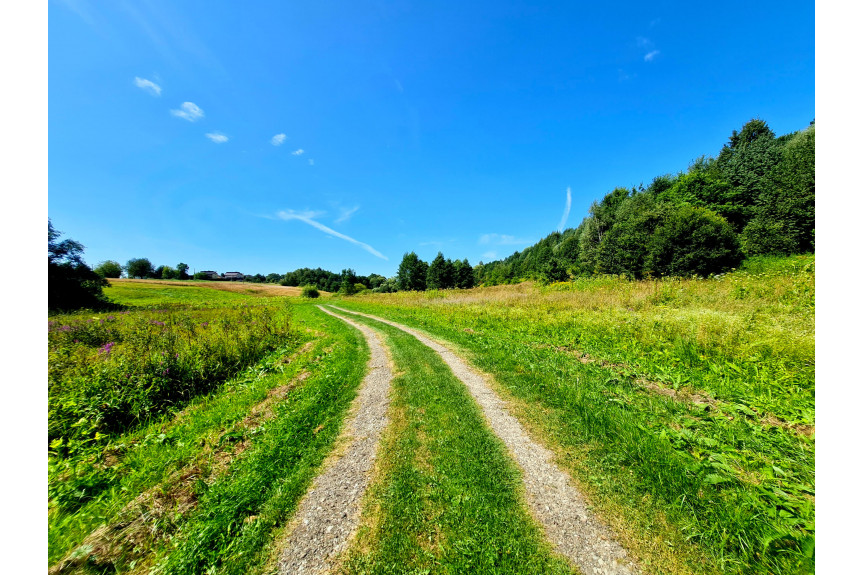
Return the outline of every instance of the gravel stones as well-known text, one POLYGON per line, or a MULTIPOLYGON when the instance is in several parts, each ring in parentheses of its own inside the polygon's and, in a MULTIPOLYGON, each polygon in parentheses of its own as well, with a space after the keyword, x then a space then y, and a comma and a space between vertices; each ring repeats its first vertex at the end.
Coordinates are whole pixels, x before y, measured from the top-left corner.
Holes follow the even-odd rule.
POLYGON ((322 466, 323 470, 299 504, 284 549, 279 559, 280 574, 297 573, 320 573, 330 570, 335 564, 338 556, 346 547, 359 522, 360 501, 369 483, 381 435, 388 422, 386 414, 389 404, 389 393, 392 374, 385 349, 378 335, 371 329, 321 308, 325 312, 344 321, 362 332, 370 348, 371 356, 368 365, 368 372, 351 407, 351 416, 346 422, 340 441, 347 446, 329 457, 322 466))
POLYGON ((331 306, 335 309, 377 320, 407 332, 438 353, 453 372, 464 383, 481 408, 490 427, 505 444, 522 471, 527 503, 533 515, 543 527, 546 536, 558 552, 572 561, 585 575, 634 575, 640 572, 637 566, 629 559, 621 545, 617 543, 608 527, 590 512, 582 495, 572 484, 567 475, 555 464, 552 452, 530 438, 516 418, 509 414, 505 404, 490 387, 482 376, 471 368, 448 348, 410 328, 378 317, 331 306))

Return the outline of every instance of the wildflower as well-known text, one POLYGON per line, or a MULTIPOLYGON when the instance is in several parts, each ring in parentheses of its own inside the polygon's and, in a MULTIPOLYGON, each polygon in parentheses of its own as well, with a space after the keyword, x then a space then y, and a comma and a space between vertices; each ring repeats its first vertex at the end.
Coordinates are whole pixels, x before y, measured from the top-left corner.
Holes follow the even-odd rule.
POLYGON ((113 321, 115 318, 114 316, 110 315, 105 318, 109 321, 113 321))
POLYGON ((206 327, 208 326, 208 322, 203 322, 201 325, 201 327, 206 327))
POLYGON ((60 327, 60 331, 67 332, 72 330, 72 328, 68 325, 64 325, 60 327))
POLYGON ((110 354, 114 345, 115 345, 114 342, 109 342, 103 346, 99 348, 99 353, 102 354, 110 354))

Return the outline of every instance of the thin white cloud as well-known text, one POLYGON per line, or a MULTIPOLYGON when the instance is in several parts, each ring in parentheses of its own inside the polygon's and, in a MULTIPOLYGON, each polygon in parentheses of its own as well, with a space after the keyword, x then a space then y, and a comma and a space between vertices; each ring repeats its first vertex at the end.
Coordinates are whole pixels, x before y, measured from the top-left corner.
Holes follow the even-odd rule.
POLYGON ((640 36, 636 38, 636 43, 638 47, 643 48, 650 48, 654 45, 653 44, 649 39, 641 36, 640 36))
POLYGON ((150 80, 142 78, 136 76, 134 80, 135 85, 140 88, 156 96, 160 96, 162 89, 159 85, 150 80))
POLYGON ((227 136, 219 132, 212 132, 210 133, 206 133, 205 136, 215 143, 219 144, 227 142, 229 139, 227 136))
POLYGON ((488 251, 484 253, 483 252, 482 257, 487 260, 492 260, 496 258, 497 256, 497 252, 495 251, 488 251))
POLYGON ((335 223, 341 223, 346 221, 350 219, 353 214, 358 211, 359 207, 360 206, 356 206, 352 208, 340 208, 341 214, 339 218, 335 220, 335 223))
POLYGON ((305 153, 305 151, 301 148, 296 150, 291 154, 294 155, 299 156, 305 153))
POLYGON ((204 117, 204 112, 202 109, 192 102, 184 102, 179 109, 174 109, 170 110, 170 113, 175 116, 191 122, 194 122, 204 117))
POLYGON ((308 162, 310 166, 314 166, 314 159, 309 159, 308 162))
POLYGON ((477 242, 482 245, 524 245, 530 243, 528 240, 517 238, 515 236, 492 233, 490 234, 482 234, 477 242))
POLYGON ((649 62, 653 61, 657 55, 661 54, 659 50, 653 50, 644 55, 644 61, 649 62))
POLYGON ((568 218, 570 212, 572 200, 570 187, 567 187, 567 193, 565 207, 558 229, 559 232, 563 232, 564 227, 568 218))
POLYGON ((287 221, 294 220, 299 220, 325 233, 344 240, 359 246, 373 255, 387 261, 389 259, 371 246, 348 236, 340 233, 312 219, 314 212, 302 212, 298 213, 291 210, 277 212, 277 216, 282 219, 287 221))
POLYGON ((274 146, 279 146, 284 142, 286 138, 286 134, 282 133, 274 135, 271 139, 271 144, 274 146))

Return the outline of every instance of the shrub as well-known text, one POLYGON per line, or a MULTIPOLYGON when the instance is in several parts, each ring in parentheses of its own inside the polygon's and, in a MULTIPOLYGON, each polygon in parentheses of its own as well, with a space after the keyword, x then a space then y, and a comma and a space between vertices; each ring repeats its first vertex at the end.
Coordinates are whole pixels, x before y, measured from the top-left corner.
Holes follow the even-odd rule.
POLYGON ((698 275, 704 277, 713 274, 725 272, 738 266, 743 258, 738 239, 732 228, 726 220, 711 210, 686 205, 682 205, 666 213, 649 240, 645 263, 646 273, 651 273, 656 276, 685 276, 698 275))
POLYGON ((302 289, 301 296, 307 298, 318 298, 320 295, 316 285, 305 285, 302 289))

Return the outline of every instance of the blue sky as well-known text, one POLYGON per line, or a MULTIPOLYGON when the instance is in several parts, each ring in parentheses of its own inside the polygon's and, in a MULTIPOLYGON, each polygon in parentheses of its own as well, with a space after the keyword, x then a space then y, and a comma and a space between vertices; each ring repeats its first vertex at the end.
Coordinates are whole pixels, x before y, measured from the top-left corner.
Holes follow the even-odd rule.
POLYGON ((193 268, 265 274, 309 267, 394 275, 404 252, 414 251, 429 262, 439 250, 450 258, 491 261, 526 247, 560 226, 577 227, 592 202, 617 186, 647 185, 655 175, 682 170, 699 154, 715 155, 733 130, 755 116, 764 119, 778 135, 803 128, 815 117, 815 38, 813 2, 644 3, 506 2, 235 2, 51 0, 48 7, 48 212, 57 228, 85 245, 87 263, 147 256, 155 265, 185 262, 193 268))

